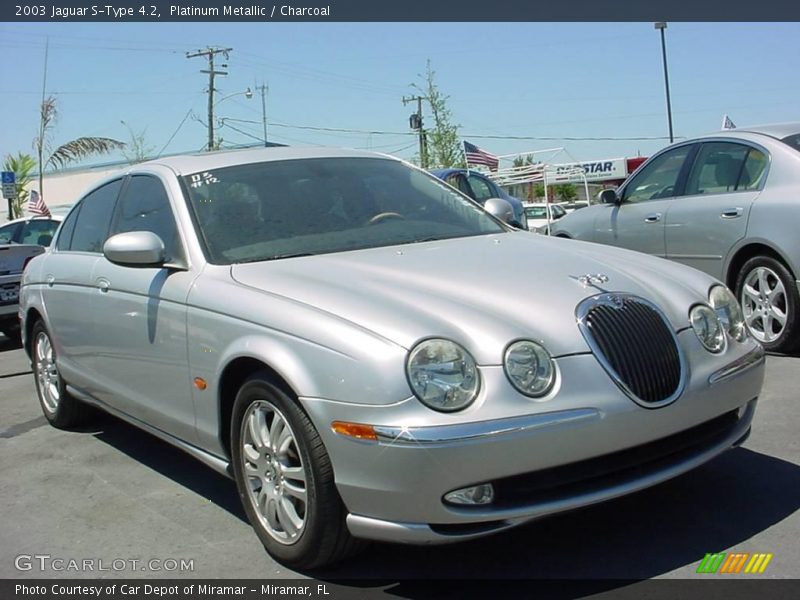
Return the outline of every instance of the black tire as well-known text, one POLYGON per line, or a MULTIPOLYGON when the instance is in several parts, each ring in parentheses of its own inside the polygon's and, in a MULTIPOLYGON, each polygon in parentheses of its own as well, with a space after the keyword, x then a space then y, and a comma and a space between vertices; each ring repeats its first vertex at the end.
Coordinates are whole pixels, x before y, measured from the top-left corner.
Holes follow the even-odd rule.
POLYGON ((800 348, 800 300, 795 279, 783 263, 769 256, 757 256, 748 260, 742 267, 738 274, 735 285, 736 295, 745 317, 750 333, 769 351, 788 353, 800 348), (784 324, 770 316, 781 312, 785 317, 784 324), (772 289, 772 294, 763 293, 772 289), (762 291, 762 282, 766 282, 762 291))
POLYGON ((331 462, 318 433, 308 417, 294 400, 272 382, 266 373, 258 373, 248 378, 238 391, 234 404, 231 423, 231 453, 233 470, 241 502, 256 533, 270 555, 287 566, 298 569, 312 569, 340 561, 360 549, 362 543, 351 536, 345 524, 346 510, 336 489, 331 462), (257 438, 249 427, 251 422, 266 436, 281 431, 281 418, 292 441, 277 444, 270 441, 259 447, 264 438, 257 438), (305 502, 285 490, 304 488, 305 502), (304 475, 303 482, 296 477, 298 466, 304 475), (302 518, 302 527, 298 527, 293 517, 302 518), (245 475, 245 461, 250 465, 249 476, 245 475), (290 505, 277 514, 286 501, 290 505), (291 469, 296 474, 288 475, 285 468, 291 469), (263 509, 256 506, 264 501, 263 509))
POLYGON ((49 333, 43 322, 39 320, 34 325, 31 335, 31 346, 32 364, 37 394, 44 415, 52 426, 59 428, 71 428, 83 423, 88 419, 92 412, 89 407, 69 394, 66 389, 66 385, 57 368, 56 361, 56 353, 49 333))
POLYGON ((14 344, 19 344, 21 341, 21 330, 18 323, 4 322, 0 324, 0 332, 6 337, 14 344))

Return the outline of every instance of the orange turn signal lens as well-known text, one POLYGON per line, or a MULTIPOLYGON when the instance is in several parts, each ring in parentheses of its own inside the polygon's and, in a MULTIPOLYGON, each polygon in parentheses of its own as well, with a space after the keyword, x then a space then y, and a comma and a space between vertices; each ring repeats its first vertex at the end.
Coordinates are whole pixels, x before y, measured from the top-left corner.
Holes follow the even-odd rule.
POLYGON ((197 389, 201 390, 205 390, 207 387, 207 382, 203 379, 199 377, 195 378, 194 379, 194 384, 197 389))
POLYGON ((338 434, 359 439, 377 441, 377 435, 374 429, 371 425, 335 421, 331 425, 333 431, 338 434))

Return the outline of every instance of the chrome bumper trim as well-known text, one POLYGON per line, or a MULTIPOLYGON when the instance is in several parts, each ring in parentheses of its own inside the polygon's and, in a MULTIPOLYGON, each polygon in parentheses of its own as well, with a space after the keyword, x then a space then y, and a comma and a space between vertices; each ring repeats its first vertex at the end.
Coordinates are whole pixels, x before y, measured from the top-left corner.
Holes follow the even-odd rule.
POLYGON ((743 412, 738 423, 723 440, 690 458, 624 482, 594 491, 509 509, 488 509, 477 514, 470 510, 451 511, 456 517, 452 524, 475 525, 477 529, 448 533, 438 531, 426 523, 399 522, 349 513, 345 520, 352 536, 369 540, 422 545, 443 544, 486 536, 540 518, 606 501, 654 486, 694 469, 726 451, 742 443, 749 432, 757 403, 755 399, 742 406, 743 412))
POLYGON ((602 414, 595 408, 582 408, 534 415, 528 415, 488 421, 438 426, 405 427, 391 426, 374 426, 379 442, 394 445, 414 445, 443 444, 476 441, 495 436, 526 432, 534 429, 547 428, 583 421, 599 419, 602 414))
POLYGON ((762 365, 765 360, 765 351, 760 345, 752 351, 713 373, 709 376, 708 383, 712 385, 736 375, 758 365, 762 365))

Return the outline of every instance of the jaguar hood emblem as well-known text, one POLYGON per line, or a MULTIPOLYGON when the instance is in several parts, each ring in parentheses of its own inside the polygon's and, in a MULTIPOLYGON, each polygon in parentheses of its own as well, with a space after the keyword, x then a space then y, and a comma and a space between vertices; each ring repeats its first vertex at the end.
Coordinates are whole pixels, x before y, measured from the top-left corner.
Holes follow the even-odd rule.
POLYGON ((579 283, 585 288, 592 286, 596 286, 607 283, 609 281, 609 277, 606 274, 589 274, 578 276, 570 276, 571 279, 573 279, 579 283))

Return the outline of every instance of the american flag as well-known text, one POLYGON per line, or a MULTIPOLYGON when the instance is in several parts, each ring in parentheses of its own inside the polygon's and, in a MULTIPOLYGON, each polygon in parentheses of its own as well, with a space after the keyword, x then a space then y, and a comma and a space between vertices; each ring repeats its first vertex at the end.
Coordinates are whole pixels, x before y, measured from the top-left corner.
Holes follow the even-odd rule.
POLYGON ((40 195, 36 190, 31 190, 28 205, 28 209, 29 213, 50 217, 51 213, 40 195))
POLYGON ((489 167, 490 170, 495 171, 498 169, 499 159, 495 156, 466 141, 463 142, 465 156, 467 165, 481 165, 489 167))
POLYGON ((735 129, 736 127, 734 123, 732 121, 728 116, 729 115, 724 115, 722 123, 722 129, 724 130, 731 129, 735 129))

